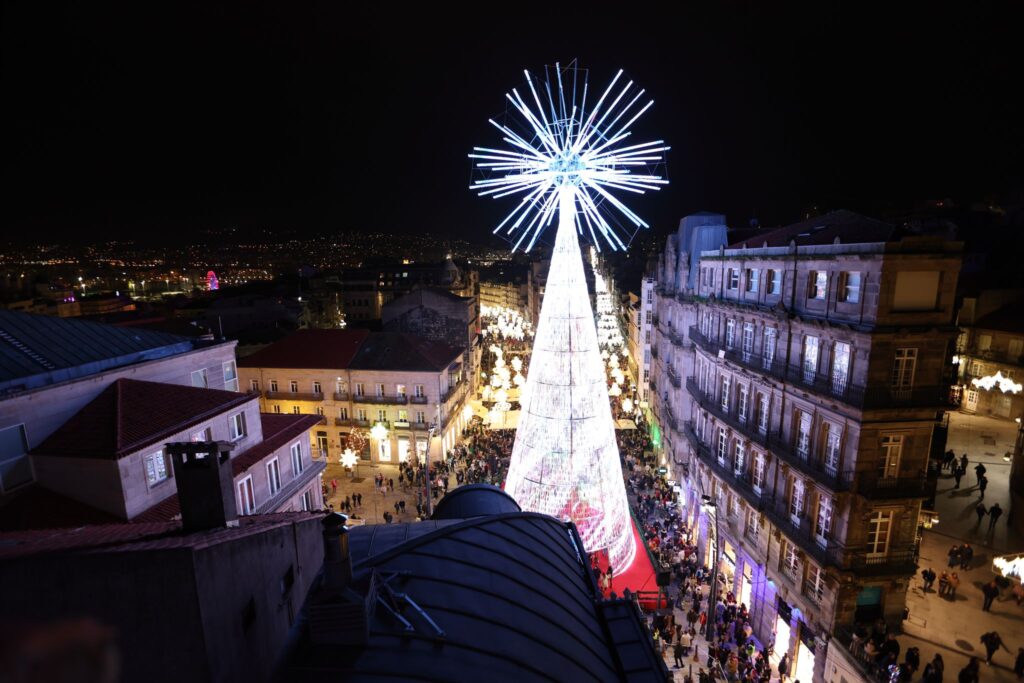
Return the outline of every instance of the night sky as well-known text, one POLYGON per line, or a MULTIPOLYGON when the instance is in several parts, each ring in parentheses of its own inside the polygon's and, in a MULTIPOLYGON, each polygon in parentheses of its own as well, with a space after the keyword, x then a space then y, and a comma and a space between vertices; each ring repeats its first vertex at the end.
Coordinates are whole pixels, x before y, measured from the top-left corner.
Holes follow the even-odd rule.
POLYGON ((944 196, 965 202, 1020 189, 1024 144, 1019 21, 993 8, 965 16, 934 9, 914 15, 852 15, 816 4, 813 12, 780 14, 776 3, 750 3, 750 8, 700 13, 622 2, 603 10, 576 2, 565 15, 506 3, 477 3, 481 14, 408 9, 391 2, 372 14, 337 1, 314 10, 305 2, 167 4, 163 15, 143 2, 99 9, 90 2, 56 11, 48 3, 27 3, 3 10, 4 220, 7 234, 94 239, 154 235, 186 240, 211 227, 428 232, 443 238, 486 234, 510 206, 470 194, 469 148, 500 142, 485 120, 504 111, 503 94, 523 81, 522 70, 578 57, 591 71, 592 86, 602 87, 620 66, 657 100, 637 134, 671 143, 668 190, 634 203, 658 230, 668 230, 688 211, 720 210, 738 227, 756 217, 766 226, 794 221, 809 207, 854 209, 876 214, 891 206, 944 196))

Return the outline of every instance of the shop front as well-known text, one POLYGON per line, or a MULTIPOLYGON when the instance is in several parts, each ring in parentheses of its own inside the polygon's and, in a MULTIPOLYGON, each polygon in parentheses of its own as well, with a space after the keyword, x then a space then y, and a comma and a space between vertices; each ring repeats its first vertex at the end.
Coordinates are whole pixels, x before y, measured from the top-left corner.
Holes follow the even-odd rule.
POLYGON ((798 621, 799 635, 795 661, 791 671, 794 680, 805 681, 814 681, 816 637, 814 633, 802 621, 798 621))
POLYGON ((738 599, 739 603, 746 606, 750 611, 753 607, 752 601, 753 585, 753 569, 748 559, 744 564, 743 570, 740 576, 738 588, 738 599))
POLYGON ((777 612, 772 650, 770 656, 770 661, 773 666, 776 666, 784 654, 789 651, 792 635, 790 623, 792 619, 792 610, 791 606, 780 598, 777 598, 777 612))

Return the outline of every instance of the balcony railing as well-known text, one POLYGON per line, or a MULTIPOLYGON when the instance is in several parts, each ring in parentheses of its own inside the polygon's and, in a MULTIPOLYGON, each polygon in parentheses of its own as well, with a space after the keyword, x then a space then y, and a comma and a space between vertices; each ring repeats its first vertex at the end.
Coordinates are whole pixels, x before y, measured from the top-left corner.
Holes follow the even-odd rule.
POLYGON ((408 397, 405 395, 356 395, 353 400, 357 403, 396 405, 404 405, 408 403, 408 397))
POLYGON ((347 427, 355 426, 357 421, 353 419, 336 417, 334 420, 334 426, 347 427))
POLYGON ((684 342, 683 335, 672 328, 669 332, 669 337, 670 341, 673 346, 680 347, 684 346, 684 342))
POLYGON ((265 391, 263 396, 267 399, 278 400, 306 401, 319 402, 324 400, 324 393, 301 392, 265 391))
POLYGON ((396 429, 410 429, 410 422, 407 420, 396 420, 393 424, 396 429))
POLYGON ((428 397, 424 395, 425 396, 414 396, 409 397, 409 402, 413 404, 428 404, 428 397))
POLYGON ((914 478, 904 477, 881 477, 872 472, 858 475, 857 491, 866 498, 873 499, 921 498, 928 497, 928 480, 925 472, 921 472, 919 476, 914 478))
POLYGON ((809 390, 827 399, 837 400, 858 409, 882 409, 906 407, 948 407, 952 405, 949 388, 946 384, 919 386, 904 389, 887 386, 867 387, 852 383, 845 375, 822 373, 808 370, 801 366, 787 365, 779 359, 743 350, 735 347, 727 348, 723 340, 702 335, 696 326, 691 326, 690 337, 696 344, 709 353, 716 355, 722 352, 725 359, 764 375, 790 382, 794 388, 809 390))
POLYGON ((756 421, 749 418, 743 422, 735 413, 723 411, 720 401, 703 393, 698 387, 693 377, 688 377, 686 383, 687 390, 698 404, 721 421, 746 437, 751 441, 769 450, 782 460, 795 467, 811 478, 828 486, 834 491, 845 491, 851 489, 853 482, 853 473, 840 471, 795 450, 791 444, 771 433, 763 433, 757 428, 756 421))
POLYGON ((957 353, 975 358, 992 362, 1002 363, 1016 365, 1024 365, 1024 355, 1017 354, 1012 356, 1008 350, 996 349, 989 348, 985 349, 980 349, 976 344, 972 344, 957 353))
POLYGON ((346 391, 342 392, 336 391, 333 395, 334 401, 346 401, 350 400, 350 394, 346 391))
POLYGON ((657 359, 659 356, 658 348, 657 344, 652 344, 651 347, 651 353, 653 358, 657 359))
POLYGON ((663 419, 666 425, 672 430, 678 430, 678 423, 670 405, 665 403, 663 407, 663 419))
POLYGON ((720 464, 709 446, 701 441, 695 432, 695 424, 691 421, 686 423, 682 431, 700 459, 714 471, 716 475, 740 493, 750 505, 759 511, 763 509, 764 501, 762 494, 754 485, 751 474, 745 471, 737 472, 730 464, 724 465, 720 464))
POLYGON ((673 387, 677 388, 681 388, 681 379, 679 375, 675 369, 671 365, 667 365, 667 373, 669 377, 671 383, 673 387))

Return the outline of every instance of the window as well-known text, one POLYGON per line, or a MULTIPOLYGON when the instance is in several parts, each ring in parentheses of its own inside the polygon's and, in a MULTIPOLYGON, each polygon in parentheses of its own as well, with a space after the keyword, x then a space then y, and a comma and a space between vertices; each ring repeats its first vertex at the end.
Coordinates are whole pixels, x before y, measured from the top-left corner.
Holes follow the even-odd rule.
POLYGON ((734 448, 734 460, 733 464, 734 472, 740 474, 744 472, 746 467, 746 443, 738 439, 737 438, 734 448))
POLYGON ((245 412, 239 412, 229 417, 229 432, 231 441, 235 441, 242 438, 246 435, 245 412))
POLYGON ((384 383, 377 383, 375 387, 376 395, 379 398, 385 396, 384 383))
POLYGON ((746 513, 745 528, 747 535, 752 539, 756 540, 759 534, 760 526, 757 511, 752 508, 748 508, 746 513))
POLYGON ((818 362, 819 338, 812 336, 805 336, 804 341, 803 366, 803 380, 807 383, 813 383, 815 376, 818 362))
POLYGON ((703 312, 701 316, 700 325, 700 332, 702 336, 706 338, 710 337, 711 321, 711 315, 707 312, 703 312))
POLYGON ((796 448, 799 454, 805 458, 809 454, 810 448, 812 418, 810 414, 801 411, 797 411, 797 429, 796 448))
POLYGON ((294 405, 296 406, 292 406, 292 413, 295 414, 300 414, 300 409, 298 405, 294 405))
POLYGON ((302 495, 301 501, 302 510, 308 512, 313 511, 313 495, 312 490, 306 490, 302 495))
POLYGON ((796 545, 786 540, 785 545, 785 550, 783 554, 783 569, 789 574, 795 576, 799 574, 800 569, 799 552, 796 545))
POLYGON ((777 295, 781 293, 781 271, 776 269, 771 269, 766 271, 766 293, 770 295, 777 295))
POLYGON ((281 488, 281 481, 279 461, 279 458, 275 458, 267 464, 267 471, 270 495, 272 496, 276 495, 281 488))
POLYGON ((360 397, 365 396, 365 388, 363 383, 355 383, 355 396, 360 397))
POLYGON ((398 412, 398 422, 408 422, 408 410, 400 409, 398 412))
POLYGON ((763 349, 763 369, 771 369, 775 357, 778 337, 778 332, 777 328, 766 327, 764 330, 763 349))
POLYGON ((904 440, 904 436, 900 434, 887 434, 882 436, 881 445, 881 455, 879 463, 879 478, 884 479, 894 479, 898 478, 901 458, 904 440))
POLYGON ((255 380, 250 380, 250 390, 254 392, 258 392, 259 390, 259 381, 254 379, 255 380))
POLYGON ((416 414, 416 422, 420 424, 425 424, 425 413, 422 411, 417 411, 416 414))
POLYGON ((754 327, 753 323, 743 323, 742 350, 742 360, 745 362, 749 362, 753 354, 754 336, 754 327))
POLYGON ((644 322, 649 325, 652 321, 652 311, 648 310, 645 313, 644 322))
POLYGON ((731 290, 738 289, 739 285, 739 273, 738 269, 732 268, 728 268, 728 283, 727 288, 731 290))
POLYGON ((732 349, 735 345, 735 331, 736 325, 734 319, 728 319, 726 322, 726 326, 725 345, 727 349, 732 349))
POLYGON ((361 408, 357 410, 357 420, 364 422, 368 421, 367 413, 365 409, 361 408))
POLYGON ((789 509, 790 517, 794 524, 799 525, 803 516, 805 497, 805 484, 801 479, 793 478, 792 485, 789 509))
POLYGON ((235 361, 231 360, 232 361, 225 361, 222 365, 222 371, 224 384, 226 390, 234 391, 238 391, 238 384, 237 369, 235 361))
POLYGON ((256 513, 256 505, 252 477, 248 476, 238 483, 239 505, 239 510, 242 514, 251 515, 256 513))
POLYGON ((892 376, 892 388, 899 390, 908 390, 912 388, 916 366, 917 348, 897 348, 895 352, 894 362, 892 376))
POLYGON ((348 407, 340 407, 338 417, 342 420, 348 420, 349 416, 348 407))
POLYGON ((382 423, 387 421, 387 413, 386 409, 377 409, 377 421, 382 423))
POLYGON ((269 384, 271 393, 272 392, 278 392, 279 389, 277 380, 270 380, 269 384))
POLYGON ((755 491, 759 494, 762 492, 766 475, 766 462, 764 454, 756 454, 753 462, 752 485, 755 491))
POLYGON ((324 416, 324 408, 321 406, 317 406, 316 409, 316 414, 322 416, 324 416))
POLYGON ((766 434, 768 430, 769 420, 769 404, 768 397, 762 393, 758 393, 758 429, 761 434, 766 434))
POLYGON ((315 394, 322 394, 322 385, 320 381, 312 381, 312 392, 315 394))
POLYGON ((297 393, 299 389, 299 383, 295 380, 291 380, 289 383, 289 391, 292 393, 297 393))
POLYGON ((745 287, 747 293, 757 293, 759 288, 759 271, 756 269, 746 269, 745 287))
POLYGON ((819 500, 816 522, 816 534, 820 545, 825 545, 824 541, 828 539, 830 534, 832 521, 833 509, 833 503, 831 498, 826 495, 820 495, 819 500))
POLYGON ((407 396, 407 392, 406 385, 402 384, 396 384, 396 391, 398 397, 404 398, 407 396))
POLYGON ((719 427, 718 431, 717 454, 719 463, 724 465, 726 460, 727 448, 727 433, 725 427, 719 427))
POLYGON ((344 394, 346 389, 346 385, 342 380, 338 379, 336 382, 335 392, 340 394, 344 394))
POLYGON ((815 565, 811 564, 808 571, 808 575, 805 593, 814 601, 818 603, 822 602, 824 598, 825 582, 825 573, 815 565))
POLYGON ((275 404, 272 406, 274 414, 280 414, 281 412, 281 405, 279 404, 275 404))
POLYGON ((885 511, 878 511, 873 514, 869 520, 868 539, 868 554, 875 557, 883 556, 887 553, 890 541, 894 512, 890 510, 885 511))
POLYGON ((730 386, 730 378, 724 375, 721 379, 720 395, 721 407, 724 413, 729 413, 730 386))
POLYGON ((840 301, 850 303, 857 303, 860 301, 861 279, 861 272, 840 272, 839 293, 840 301))
POLYGON ((832 390, 835 395, 844 395, 848 386, 851 356, 851 344, 843 342, 836 342, 833 346, 832 375, 832 390))
POLYGON ((162 449, 144 456, 144 462, 147 482, 150 487, 154 486, 168 479, 169 475, 166 457, 162 449))
POLYGON ((421 398, 425 397, 424 389, 424 385, 420 384, 416 384, 414 387, 414 397, 421 398))
POLYGON ((838 471, 840 458, 840 446, 841 428, 826 422, 823 424, 824 438, 824 463, 827 472, 832 475, 836 475, 838 471))
POLYGON ((293 475, 296 477, 300 475, 303 470, 302 450, 302 446, 301 442, 296 442, 290 447, 290 451, 293 475))
POLYGON ((5 492, 31 482, 33 478, 31 463, 27 454, 28 446, 24 424, 19 424, 0 429, 0 483, 5 492))
POLYGON ((191 434, 190 439, 193 442, 208 442, 212 441, 212 429, 208 427, 198 431, 191 434))
POLYGON ((827 284, 827 272, 823 271, 809 271, 809 298, 816 300, 823 300, 826 298, 827 284))
POLYGON ((204 388, 208 388, 208 378, 206 369, 202 369, 191 372, 191 384, 193 387, 204 388))
POLYGON ((749 391, 748 385, 740 384, 738 387, 738 416, 740 421, 744 423, 746 422, 748 417, 749 391))

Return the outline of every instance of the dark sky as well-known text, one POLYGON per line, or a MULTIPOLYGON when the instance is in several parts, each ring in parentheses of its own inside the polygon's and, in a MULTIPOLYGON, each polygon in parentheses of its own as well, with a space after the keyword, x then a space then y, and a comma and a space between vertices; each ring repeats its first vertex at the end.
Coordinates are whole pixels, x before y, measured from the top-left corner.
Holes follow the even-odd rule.
POLYGON ((638 131, 670 142, 668 190, 633 203, 659 230, 666 230, 686 213, 703 209, 724 211, 735 226, 756 216, 765 224, 788 223, 810 205, 878 212, 887 205, 925 198, 973 199, 1018 183, 1024 148, 1019 19, 996 9, 976 9, 970 17, 934 8, 913 15, 853 15, 818 2, 815 10, 780 14, 779 3, 751 3, 713 12, 668 10, 669 3, 570 4, 571 14, 506 3, 475 3, 473 12, 450 12, 442 2, 414 14, 397 3, 359 3, 382 9, 351 11, 353 3, 251 2, 234 5, 163 3, 164 14, 147 2, 110 6, 83 2, 62 11, 38 2, 6 7, 3 19, 3 221, 10 234, 108 238, 149 233, 188 238, 204 228, 224 226, 435 233, 442 238, 486 233, 511 205, 474 197, 468 190, 470 147, 500 142, 485 120, 504 111, 503 94, 523 82, 522 70, 578 57, 600 87, 621 67, 657 100, 638 131))

